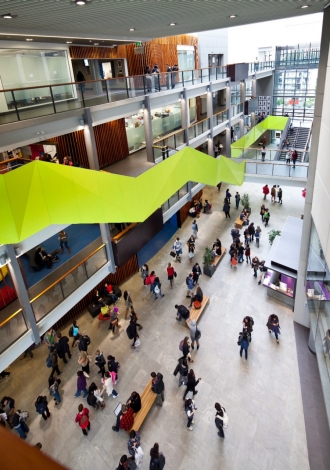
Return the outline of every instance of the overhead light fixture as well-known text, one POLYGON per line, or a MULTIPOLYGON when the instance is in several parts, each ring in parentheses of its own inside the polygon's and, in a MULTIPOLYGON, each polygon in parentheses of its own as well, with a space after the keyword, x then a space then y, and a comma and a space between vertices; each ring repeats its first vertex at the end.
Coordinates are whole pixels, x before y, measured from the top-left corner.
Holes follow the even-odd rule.
POLYGON ((235 18, 238 16, 236 15, 230 15, 229 18, 235 18))
POLYGON ((303 9, 307 8, 310 6, 308 5, 304 5, 299 8, 303 9))
POLYGON ((135 31, 135 28, 130 28, 129 31, 135 31))
POLYGON ((95 46, 98 46, 100 44, 98 43, 94 43, 95 46))
POLYGON ((65 43, 69 44, 72 44, 72 41, 68 41, 65 43))
POLYGON ((173 26, 177 25, 175 24, 177 23, 171 23, 168 25, 173 26))
POLYGON ((86 0, 75 0, 75 4, 81 6, 85 5, 86 4, 86 0))
POLYGON ((26 38, 26 41, 33 41, 33 39, 31 38, 26 38))
POLYGON ((2 15, 1 14, 2 18, 7 19, 11 19, 14 17, 9 13, 7 14, 2 15))

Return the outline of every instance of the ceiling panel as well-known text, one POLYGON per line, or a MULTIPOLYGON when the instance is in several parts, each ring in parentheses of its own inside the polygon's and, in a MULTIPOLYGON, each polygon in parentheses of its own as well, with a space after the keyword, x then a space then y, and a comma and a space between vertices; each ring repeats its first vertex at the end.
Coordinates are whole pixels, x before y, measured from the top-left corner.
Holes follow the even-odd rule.
POLYGON ((217 29, 314 13, 321 12, 329 0, 197 0, 92 0, 83 6, 77 6, 73 0, 0 0, 0 15, 10 13, 17 16, 12 19, 4 19, 0 17, 0 33, 7 35, 13 34, 30 36, 34 35, 60 37, 67 39, 74 38, 126 40, 144 40, 152 38, 217 29), (309 8, 302 9, 301 6, 309 4, 309 8), (230 15, 237 15, 236 18, 229 18, 230 15), (176 26, 169 26, 173 21, 176 26), (130 32, 130 28, 136 31, 130 32))

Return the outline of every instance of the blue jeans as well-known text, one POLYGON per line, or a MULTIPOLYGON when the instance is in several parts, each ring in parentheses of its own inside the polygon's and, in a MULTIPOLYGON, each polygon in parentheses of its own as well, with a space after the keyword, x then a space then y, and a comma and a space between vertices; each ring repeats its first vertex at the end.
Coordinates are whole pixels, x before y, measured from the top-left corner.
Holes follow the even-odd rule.
POLYGON ((19 427, 17 428, 15 428, 19 434, 20 436, 20 438, 25 439, 27 438, 26 433, 29 432, 29 429, 25 422, 21 422, 19 427))
POLYGON ((240 208, 239 207, 239 200, 236 200, 236 209, 240 208))
POLYGON ((88 392, 86 388, 86 387, 82 390, 77 390, 76 395, 75 393, 75 397, 79 397, 80 396, 82 391, 84 392, 83 398, 86 398, 88 394, 88 392))
POLYGON ((240 352, 240 356, 242 356, 243 349, 245 352, 245 359, 249 358, 248 357, 248 348, 244 348, 241 346, 240 352))
POLYGON ((55 391, 53 395, 55 400, 59 403, 61 402, 61 398, 58 391, 55 391))
POLYGON ((67 241, 60 240, 60 247, 63 251, 63 245, 65 246, 67 250, 69 250, 68 243, 67 241))
POLYGON ((244 260, 243 254, 240 254, 238 259, 238 263, 242 263, 244 260))
POLYGON ((154 291, 153 290, 154 294, 154 299, 158 298, 158 295, 161 297, 162 297, 161 287, 160 289, 159 287, 159 294, 155 294, 157 293, 154 291))

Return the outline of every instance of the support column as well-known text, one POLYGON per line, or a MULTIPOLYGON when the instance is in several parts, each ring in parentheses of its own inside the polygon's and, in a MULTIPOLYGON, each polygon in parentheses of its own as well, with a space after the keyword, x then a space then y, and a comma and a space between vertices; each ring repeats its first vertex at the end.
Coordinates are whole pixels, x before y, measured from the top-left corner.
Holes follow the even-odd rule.
MULTIPOLYGON (((187 92, 186 88, 183 88, 181 95, 182 96, 181 101, 181 117, 182 127, 184 130, 185 142, 188 147, 189 145, 189 127, 190 123, 189 104, 189 100, 187 96, 187 92)), ((192 197, 191 189, 192 189, 191 181, 188 181, 187 185, 188 187, 188 200, 191 201, 192 197)))
POLYGON ((96 94, 102 95, 103 94, 101 78, 99 66, 99 63, 97 59, 93 59, 89 61, 91 77, 92 80, 98 80, 100 81, 92 82, 93 92, 96 94))
POLYGON ((226 89, 226 106, 228 109, 228 120, 229 118, 228 126, 226 129, 226 156, 227 158, 231 158, 231 120, 232 116, 231 99, 231 91, 230 82, 229 80, 226 89))
POLYGON ((85 123, 84 128, 84 135, 86 147, 90 169, 95 170, 99 170, 99 164, 96 144, 95 137, 93 129, 93 122, 91 113, 90 108, 85 108, 84 119, 85 123))
POLYGON ((310 326, 310 318, 308 309, 306 304, 305 281, 308 261, 312 220, 311 214, 314 186, 317 158, 319 146, 319 142, 322 114, 324 102, 324 92, 329 52, 330 34, 330 9, 328 6, 324 11, 321 41, 319 69, 318 75, 315 104, 313 127, 313 136, 311 144, 308 176, 306 188, 307 189, 305 201, 303 226, 297 282, 294 309, 294 321, 308 327, 310 326))
POLYGON ((109 224, 99 224, 101 233, 102 240, 105 245, 108 261, 110 262, 109 271, 109 272, 114 274, 116 271, 116 267, 113 252, 110 233, 109 224))
POLYGON ((214 145, 213 141, 214 137, 213 130, 213 113, 214 115, 213 108, 213 102, 212 83, 210 82, 207 93, 207 117, 209 118, 210 126, 210 136, 208 139, 208 155, 215 157, 214 156, 214 145))
POLYGON ((144 104, 145 106, 143 114, 144 116, 144 123, 145 137, 146 145, 147 157, 147 161, 154 164, 153 147, 152 149, 153 143, 152 123, 151 116, 151 110, 150 99, 149 95, 146 95, 145 98, 144 104))
POLYGON ((240 129, 240 138, 244 136, 244 114, 240 119, 239 123, 240 129))
POLYGON ((240 82, 240 102, 241 102, 245 101, 246 89, 246 84, 244 80, 240 82))
POLYGON ((252 112, 251 115, 251 128, 255 126, 255 112, 252 112))
POLYGON ((31 306, 26 288, 24 282, 22 274, 20 270, 13 245, 7 245, 6 250, 9 262, 7 265, 10 272, 20 305, 23 311, 23 313, 29 327, 32 331, 32 341, 37 344, 40 342, 40 337, 34 314, 31 306))
POLYGON ((257 96, 256 93, 256 80, 255 75, 253 79, 252 77, 252 85, 251 89, 252 87, 251 91, 252 97, 256 97, 257 96))

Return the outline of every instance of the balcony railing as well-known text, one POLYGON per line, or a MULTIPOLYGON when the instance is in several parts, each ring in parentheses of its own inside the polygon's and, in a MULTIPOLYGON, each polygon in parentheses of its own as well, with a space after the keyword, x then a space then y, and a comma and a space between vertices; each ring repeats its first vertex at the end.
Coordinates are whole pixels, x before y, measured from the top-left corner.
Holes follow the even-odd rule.
POLYGON ((287 165, 281 162, 252 162, 248 161, 250 162, 246 162, 246 168, 245 173, 251 175, 261 175, 277 177, 290 178, 297 178, 307 180, 308 174, 309 165, 301 164, 296 164, 295 168, 291 165, 287 165))
POLYGON ((275 61, 268 61, 264 62, 257 62, 249 63, 249 74, 253 74, 254 73, 263 71, 276 68, 275 67, 275 61))
POLYGON ((12 314, 5 320, 0 324, 0 354, 9 347, 16 341, 24 334, 28 331, 28 327, 21 308, 12 314))
POLYGON ((232 106, 231 107, 232 113, 232 117, 237 115, 243 112, 244 112, 244 102, 243 102, 236 104, 232 106))
POLYGON ((31 160, 20 157, 15 157, 9 159, 0 161, 0 174, 3 174, 18 168, 26 164, 31 162, 31 160))
POLYGON ((229 114, 229 110, 227 109, 224 110, 219 112, 214 115, 213 116, 213 127, 214 127, 224 122, 229 119, 228 112, 229 114))
POLYGON ((203 120, 193 124, 188 128, 189 136, 189 140, 190 140, 197 137, 207 131, 210 130, 210 122, 209 118, 207 118, 203 120))
MULTIPOLYGON (((257 148, 253 147, 244 149, 245 148, 232 148, 232 155, 235 158, 241 158, 247 160, 254 160, 262 162, 263 160, 261 153, 261 146, 257 148)), ((279 157, 281 153, 287 151, 276 148, 272 149, 266 148, 266 152, 264 158, 265 161, 275 161, 279 162, 281 161, 279 157)), ((302 149, 296 149, 298 153, 298 157, 299 161, 297 163, 303 162, 305 163, 309 162, 309 152, 302 149)), ((282 161, 285 162, 285 160, 282 161)))

